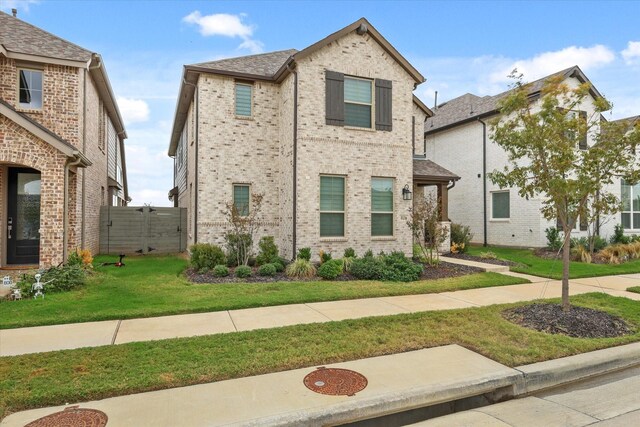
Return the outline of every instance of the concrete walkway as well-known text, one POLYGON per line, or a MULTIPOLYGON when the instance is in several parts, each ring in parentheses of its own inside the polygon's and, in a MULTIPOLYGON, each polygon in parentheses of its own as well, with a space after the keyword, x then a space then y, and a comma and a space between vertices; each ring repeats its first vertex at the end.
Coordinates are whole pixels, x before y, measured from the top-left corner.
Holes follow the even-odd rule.
MULTIPOLYGON (((561 296, 561 282, 517 273, 506 272, 506 274, 529 279, 534 283, 429 294, 386 297, 277 306, 227 311, 148 318, 82 323, 0 330, 0 356, 8 356, 58 350, 109 345, 140 341, 145 341, 235 332, 278 327, 300 324, 317 323, 406 313, 475 307, 557 297, 561 296)), ((593 292, 599 292, 640 300, 640 294, 624 291, 627 287, 640 285, 640 274, 570 280, 570 291, 572 295, 593 292)))

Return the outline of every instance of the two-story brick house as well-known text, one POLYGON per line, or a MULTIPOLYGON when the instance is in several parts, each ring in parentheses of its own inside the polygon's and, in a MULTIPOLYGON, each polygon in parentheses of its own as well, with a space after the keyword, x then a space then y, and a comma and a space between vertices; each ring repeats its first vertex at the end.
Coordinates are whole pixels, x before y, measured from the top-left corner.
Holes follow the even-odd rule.
MULTIPOLYGON (((493 96, 480 96, 466 94, 439 105, 432 116, 425 123, 425 156, 446 167, 455 167, 462 179, 449 199, 450 217, 452 221, 470 226, 474 234, 473 243, 522 247, 544 247, 547 243, 545 229, 558 226, 556 222, 547 220, 541 215, 542 195, 527 199, 520 197, 517 188, 500 188, 492 183, 487 174, 495 170, 502 170, 508 163, 507 153, 493 142, 490 122, 499 117, 498 102, 511 92, 507 91, 493 96)), ((640 233, 640 210, 637 223, 632 221, 638 204, 632 201, 632 192, 640 194, 640 186, 631 187, 618 179, 616 183, 605 190, 623 200, 625 210, 619 214, 603 217, 594 224, 589 224, 579 218, 573 233, 577 237, 585 237, 588 231, 598 233, 603 237, 612 236, 615 224, 622 224, 626 231, 632 233, 640 233)), ((550 77, 561 76, 565 84, 572 88, 590 81, 577 65, 530 83, 529 95, 534 111, 537 107, 541 89, 550 77)), ((595 100, 602 96, 592 84, 589 94, 576 109, 575 113, 594 121, 605 120, 601 115, 595 113, 595 100)), ((584 140, 580 141, 576 149, 586 149, 594 143, 594 136, 592 132, 584 140)))
POLYGON ((84 247, 96 253, 99 247, 99 206, 110 204, 125 205, 128 198, 124 152, 125 129, 100 55, 91 52, 5 13, 0 12, 0 225, 0 266, 39 264, 43 267, 64 262, 69 251, 84 247))
POLYGON ((447 221, 446 196, 448 185, 459 177, 428 160, 414 156, 414 147, 422 148, 424 119, 432 113, 412 92, 425 78, 364 18, 300 51, 294 49, 185 66, 168 153, 175 159, 175 186, 169 194, 176 206, 188 208, 189 243, 200 242, 223 244, 226 204, 232 202, 243 212, 251 210, 251 194, 264 194, 260 235, 274 235, 284 257, 292 258, 299 247, 311 247, 315 255, 320 249, 339 255, 350 246, 361 254, 370 248, 373 252, 399 250, 411 254, 412 236, 406 224, 412 196, 423 192, 423 186, 436 186, 443 202, 443 218, 447 221))

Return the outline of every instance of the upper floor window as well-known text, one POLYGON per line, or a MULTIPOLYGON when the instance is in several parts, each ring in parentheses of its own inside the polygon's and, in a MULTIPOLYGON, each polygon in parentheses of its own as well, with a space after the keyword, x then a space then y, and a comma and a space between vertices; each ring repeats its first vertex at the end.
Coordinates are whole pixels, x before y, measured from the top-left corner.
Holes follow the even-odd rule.
POLYGON ((19 69, 19 107, 27 109, 42 109, 42 89, 43 75, 42 71, 23 69, 19 69))
POLYGON ((349 126, 371 128, 372 120, 372 81, 363 79, 349 77, 345 77, 344 82, 344 125, 349 126))
POLYGON ((235 112, 236 116, 247 117, 252 117, 252 92, 253 86, 249 84, 239 83, 235 83, 235 112))

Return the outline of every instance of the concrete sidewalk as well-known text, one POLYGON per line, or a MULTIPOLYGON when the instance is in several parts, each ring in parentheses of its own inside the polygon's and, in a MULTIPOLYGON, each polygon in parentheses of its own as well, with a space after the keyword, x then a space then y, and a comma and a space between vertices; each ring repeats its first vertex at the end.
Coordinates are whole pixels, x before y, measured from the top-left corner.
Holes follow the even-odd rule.
MULTIPOLYGON (((552 390, 559 385, 635 367, 640 364, 640 343, 626 345, 514 368, 507 367, 457 345, 450 345, 335 364, 325 367, 353 370, 366 377, 367 383, 352 396, 319 394, 307 388, 303 382, 305 376, 317 370, 313 367, 185 387, 128 395, 81 403, 79 408, 99 410, 108 415, 108 426, 218 426, 222 425, 247 426, 297 426, 334 425, 389 416, 403 425, 436 415, 529 394, 533 391, 552 390)), ((581 396, 576 396, 572 403, 566 398, 549 398, 545 401, 514 400, 503 405, 513 405, 512 418, 520 413, 532 415, 533 424, 498 424, 487 413, 500 409, 502 404, 482 407, 475 414, 465 413, 453 415, 455 422, 435 425, 545 425, 539 413, 553 407, 551 414, 560 418, 547 417, 548 425, 557 425, 565 414, 581 422, 589 418, 579 416, 568 410, 563 412, 560 404, 579 405, 581 396)), ((66 405, 19 412, 9 416, 0 423, 3 427, 21 426, 48 415, 65 410, 66 405)), ((616 400, 615 405, 601 405, 601 412, 613 415, 637 403, 635 391, 639 384, 628 381, 629 395, 616 400)), ((374 425, 387 425, 384 418, 374 425)), ((599 390, 606 394, 606 387, 599 390)))
MULTIPOLYGON (((535 283, 475 289, 434 294, 411 295, 288 305, 207 313, 179 315, 149 318, 82 323, 0 330, 0 357, 66 349, 101 346, 134 342, 207 335, 279 327, 300 324, 317 323, 416 312, 455 309, 534 300, 561 296, 561 281, 534 278, 535 283)), ((625 275, 570 280, 570 293, 574 295, 591 292, 602 292, 615 296, 621 296, 640 301, 640 294, 625 292, 626 287, 640 285, 640 274, 625 275)))

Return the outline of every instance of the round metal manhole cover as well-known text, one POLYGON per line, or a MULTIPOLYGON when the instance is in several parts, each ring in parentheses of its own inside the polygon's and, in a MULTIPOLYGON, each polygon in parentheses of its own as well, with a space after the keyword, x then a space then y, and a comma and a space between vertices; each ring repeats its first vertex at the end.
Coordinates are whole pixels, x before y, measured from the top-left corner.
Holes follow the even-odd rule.
POLYGON ((38 419, 26 425, 25 427, 102 427, 106 426, 108 419, 107 415, 103 412, 98 410, 79 408, 67 408, 67 409, 38 419))
POLYGON ((351 370, 336 368, 327 368, 321 367, 307 375, 303 381, 304 385, 309 389, 315 392, 328 395, 342 395, 351 396, 367 387, 368 380, 361 374, 351 370))

